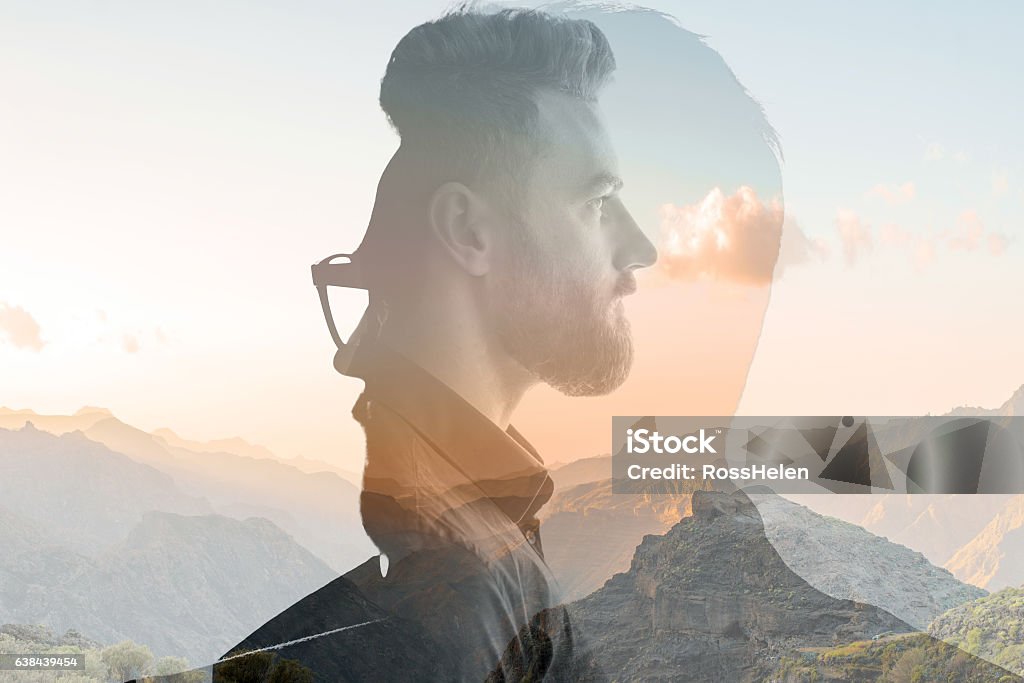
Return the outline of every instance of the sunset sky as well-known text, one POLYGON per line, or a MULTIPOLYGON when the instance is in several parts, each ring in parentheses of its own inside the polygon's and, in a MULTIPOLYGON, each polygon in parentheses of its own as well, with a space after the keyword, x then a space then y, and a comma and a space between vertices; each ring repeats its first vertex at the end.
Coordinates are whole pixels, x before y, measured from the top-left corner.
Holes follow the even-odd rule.
MULTIPOLYGON (((301 454, 355 469, 362 460, 362 436, 348 412, 361 386, 331 369, 332 348, 308 274, 311 262, 357 245, 369 217, 378 176, 398 143, 377 105, 379 81, 392 47, 410 27, 439 14, 448 3, 365 3, 357 13, 331 2, 101 3, 0 1, 0 405, 60 414, 95 404, 142 429, 167 427, 192 440, 239 436, 288 457, 301 454)), ((1024 47, 1018 37, 1024 10, 1006 3, 970 7, 948 3, 788 3, 784 15, 755 2, 729 6, 666 1, 648 3, 706 39, 763 106, 782 143, 786 243, 803 253, 777 274, 759 344, 738 409, 748 414, 925 414, 965 404, 996 407, 1024 383, 1024 334, 1016 298, 1024 289, 1024 128, 1020 124, 1024 47)), ((730 405, 744 374, 724 378, 712 352, 727 355, 757 328, 734 334, 720 321, 764 302, 766 284, 719 263, 722 286, 713 291, 680 277, 664 241, 660 267, 644 274, 628 308, 638 335, 638 375, 616 396, 572 402, 540 389, 528 395, 516 424, 554 462, 606 451, 611 414, 707 410, 730 405), (707 319, 718 334, 695 341, 692 328, 707 319)), ((682 200, 671 196, 651 231, 675 220, 694 226, 702 207, 720 218, 716 229, 739 245, 752 229, 739 206, 770 212, 772 197, 734 184, 682 200)))

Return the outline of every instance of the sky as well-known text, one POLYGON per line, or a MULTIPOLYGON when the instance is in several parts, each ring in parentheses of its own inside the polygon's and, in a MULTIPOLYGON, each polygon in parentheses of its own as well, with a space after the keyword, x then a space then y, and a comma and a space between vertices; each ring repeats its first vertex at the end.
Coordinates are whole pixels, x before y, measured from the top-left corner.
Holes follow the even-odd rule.
MULTIPOLYGON (((447 3, 368 3, 356 13, 348 3, 221 2, 217 3, 49 2, 0 0, 0 360, 0 405, 63 414, 94 404, 143 429, 167 427, 192 440, 240 436, 287 457, 301 454, 356 469, 362 459, 362 437, 348 413, 361 384, 331 371, 332 348, 310 280, 309 264, 357 245, 370 214, 377 178, 398 143, 377 105, 377 88, 391 49, 409 28, 440 13, 447 3)), ((782 140, 786 235, 802 235, 806 254, 775 279, 754 358, 736 409, 749 414, 938 414, 959 405, 999 406, 1024 382, 1021 318, 1015 305, 1024 274, 1021 222, 1024 211, 1024 133, 1018 123, 1024 95, 1014 84, 1024 67, 1024 48, 1015 34, 1024 10, 1011 3, 786 3, 783 12, 760 3, 715 3, 649 2, 707 40, 761 105, 782 140)), ((670 406, 677 412, 733 405, 712 400, 717 389, 743 380, 681 371, 667 386, 677 400, 648 406, 643 380, 658 373, 638 349, 638 379, 618 396, 572 404, 542 389, 529 394, 515 423, 554 462, 606 451, 607 416, 670 406), (553 409, 585 437, 566 443, 549 419, 553 409)), ((696 350, 680 351, 694 317, 715 315, 699 286, 676 298, 689 304, 665 318, 668 286, 653 272, 628 304, 641 340, 667 357, 693 358, 730 348, 728 329, 696 350)), ((770 294, 730 283, 726 297, 742 308, 770 294)), ((712 197, 712 209, 742 195, 731 185, 712 197)), ((698 215, 683 203, 672 216, 698 215)))

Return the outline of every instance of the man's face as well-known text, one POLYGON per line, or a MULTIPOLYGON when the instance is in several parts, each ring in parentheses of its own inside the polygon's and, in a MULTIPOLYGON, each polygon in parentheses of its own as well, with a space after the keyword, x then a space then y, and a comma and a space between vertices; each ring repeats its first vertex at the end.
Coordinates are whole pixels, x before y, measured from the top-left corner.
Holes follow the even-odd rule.
POLYGON ((635 289, 633 270, 653 264, 657 256, 655 248, 638 227, 618 197, 617 161, 596 105, 555 91, 538 94, 539 130, 544 141, 540 154, 526 174, 515 223, 502 232, 502 258, 489 282, 495 329, 506 351, 537 378, 567 395, 590 396, 609 393, 628 377, 634 351, 621 299, 635 289))

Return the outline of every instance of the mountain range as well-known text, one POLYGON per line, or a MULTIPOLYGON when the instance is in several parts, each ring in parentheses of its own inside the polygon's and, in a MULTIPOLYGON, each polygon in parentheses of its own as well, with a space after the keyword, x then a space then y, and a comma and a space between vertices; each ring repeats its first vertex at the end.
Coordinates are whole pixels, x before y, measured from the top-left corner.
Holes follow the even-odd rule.
MULTIPOLYGON (((40 420, 43 425, 77 425, 112 442, 117 437, 141 458, 133 458, 75 430, 57 435, 36 429, 29 417, 19 430, 0 429, 0 597, 0 623, 40 624, 57 631, 80 629, 108 643, 128 639, 148 645, 156 655, 184 656, 194 663, 211 661, 260 624, 339 574, 278 523, 240 509, 233 516, 227 501, 252 499, 284 470, 313 501, 287 511, 280 497, 261 507, 296 526, 303 513, 314 515, 317 509, 337 509, 338 502, 324 503, 333 493, 352 494, 343 504, 355 505, 351 485, 330 473, 309 475, 283 464, 210 453, 217 467, 231 467, 216 459, 235 459, 241 481, 251 484, 238 494, 216 488, 231 483, 224 480, 202 481, 202 464, 188 468, 199 456, 178 449, 163 451, 155 441, 102 413, 92 412, 61 420, 40 420), (272 477, 270 482, 258 483, 259 474, 272 477), (216 492, 213 503, 202 491, 216 492)), ((359 542, 335 539, 329 547, 348 547, 348 562, 355 562, 359 542)), ((352 524, 351 511, 338 524, 352 524)))

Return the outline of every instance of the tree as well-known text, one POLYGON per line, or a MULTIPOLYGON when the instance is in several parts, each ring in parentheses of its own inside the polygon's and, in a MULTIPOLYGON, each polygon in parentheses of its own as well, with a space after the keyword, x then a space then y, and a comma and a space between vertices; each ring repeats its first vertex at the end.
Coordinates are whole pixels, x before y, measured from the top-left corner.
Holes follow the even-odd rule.
POLYGON ((188 660, 182 657, 166 656, 156 661, 152 668, 154 675, 167 677, 162 679, 162 683, 202 683, 204 676, 203 672, 198 670, 189 670, 190 666, 188 660))
POLYGON ((105 648, 101 652, 101 659, 107 668, 109 677, 115 681, 121 682, 140 677, 147 673, 153 662, 153 654, 147 646, 136 644, 129 639, 105 648))
POLYGON ((889 672, 885 680, 895 683, 914 683, 916 674, 920 675, 920 669, 924 666, 926 659, 926 654, 923 648, 918 647, 910 650, 904 653, 889 672))

